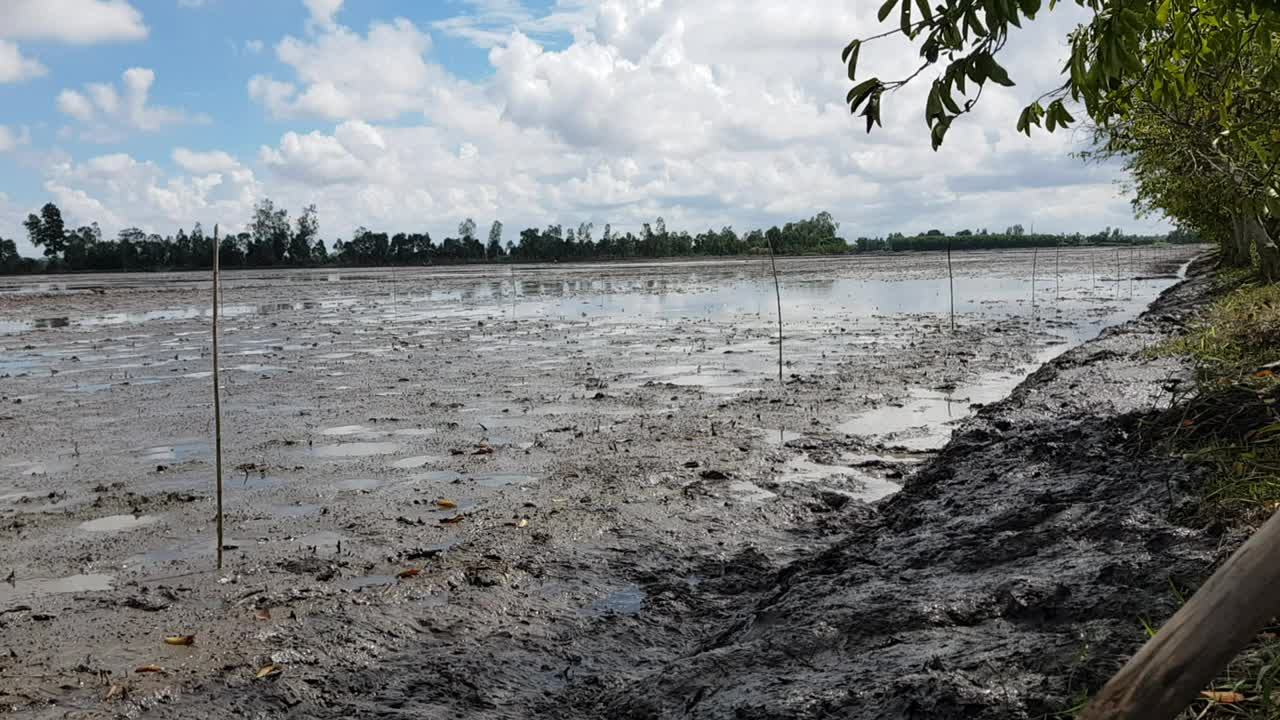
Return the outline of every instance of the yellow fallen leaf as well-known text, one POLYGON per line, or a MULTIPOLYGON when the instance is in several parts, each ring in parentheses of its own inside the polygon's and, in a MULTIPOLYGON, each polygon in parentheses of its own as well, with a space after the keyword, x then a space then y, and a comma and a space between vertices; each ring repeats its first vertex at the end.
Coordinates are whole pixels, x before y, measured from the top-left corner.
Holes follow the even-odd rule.
POLYGON ((1243 694, 1237 692, 1225 691, 1202 691, 1200 694, 1202 698, 1221 704, 1236 704, 1244 702, 1246 698, 1243 694))
POLYGON ((421 570, 417 568, 409 568, 399 572, 396 577, 399 579, 403 579, 415 577, 420 574, 421 570))
POLYGON ((1275 373, 1269 369, 1264 369, 1253 374, 1253 378, 1263 379, 1272 377, 1275 373))
POLYGON ((440 508, 445 509, 454 509, 458 507, 457 503, 455 501, 447 499, 438 499, 435 504, 440 508))
POLYGON ((522 518, 518 521, 517 526, 519 528, 526 528, 529 524, 529 520, 526 518, 522 518))
POLYGON ((135 673, 160 673, 164 672, 162 667, 151 665, 143 666, 136 668, 135 673))
POLYGON ((255 615, 256 619, 262 621, 267 621, 271 620, 271 614, 269 608, 260 608, 256 610, 255 615))
POLYGON ((450 517, 441 519, 439 523, 446 524, 456 524, 462 522, 464 519, 464 515, 460 514, 450 517))
POLYGON ((278 675, 283 671, 283 667, 275 664, 269 664, 259 669, 256 674, 255 679, 262 679, 278 675))
POLYGON ((187 646, 194 645, 196 635, 183 635, 181 636, 171 636, 163 638, 165 644, 177 646, 187 646))

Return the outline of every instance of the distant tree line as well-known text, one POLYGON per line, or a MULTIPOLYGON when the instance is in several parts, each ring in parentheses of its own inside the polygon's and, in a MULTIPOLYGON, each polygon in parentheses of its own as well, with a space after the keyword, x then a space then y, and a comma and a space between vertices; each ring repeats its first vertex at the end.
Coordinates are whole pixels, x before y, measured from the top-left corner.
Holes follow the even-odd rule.
POLYGON ((915 251, 944 250, 949 247, 953 250, 994 249, 1069 246, 1123 245, 1164 243, 1179 244, 1202 242, 1198 234, 1179 228, 1165 234, 1153 235, 1132 235, 1123 233, 1119 228, 1110 228, 1091 234, 1038 234, 1026 232, 1022 225, 1013 225, 1001 232, 991 233, 986 228, 976 231, 965 229, 949 235, 935 228, 913 236, 896 233, 874 238, 858 237, 853 246, 856 251, 915 251))
MULTIPOLYGON (((224 267, 270 267, 419 265, 486 262, 534 262, 735 255, 776 253, 790 255, 941 249, 951 242, 954 249, 994 248, 1115 242, 1190 242, 1196 239, 1180 231, 1164 236, 1124 236, 1117 228, 1093 235, 1028 235, 1015 225, 1002 234, 961 231, 950 237, 935 229, 910 238, 898 232, 883 238, 859 238, 852 247, 837 235, 839 226, 828 212, 821 212, 809 219, 740 234, 730 227, 695 234, 668 230, 663 219, 643 224, 640 233, 618 233, 607 223, 597 239, 591 222, 568 228, 558 224, 542 229, 530 228, 520 231, 518 241, 503 242, 503 223, 495 221, 482 241, 474 220, 468 218, 459 225, 457 235, 437 242, 426 232, 388 234, 359 227, 349 240, 335 239, 331 248, 321 239, 317 211, 311 204, 291 223, 287 211, 266 198, 255 205, 252 217, 243 231, 218 236, 219 263, 224 267)), ((131 227, 120 231, 115 239, 104 238, 97 223, 69 230, 58 207, 50 202, 24 222, 31 244, 43 251, 43 259, 20 257, 14 241, 0 238, 0 273, 28 272, 199 269, 211 267, 214 237, 199 224, 168 237, 131 227)))

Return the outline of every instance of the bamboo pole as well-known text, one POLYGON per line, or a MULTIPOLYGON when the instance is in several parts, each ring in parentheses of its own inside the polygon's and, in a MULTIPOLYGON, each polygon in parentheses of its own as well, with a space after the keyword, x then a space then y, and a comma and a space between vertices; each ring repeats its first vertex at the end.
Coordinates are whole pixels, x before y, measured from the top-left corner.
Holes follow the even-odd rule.
POLYGON ((219 345, 220 266, 219 255, 219 228, 215 223, 213 246, 213 300, 212 323, 212 346, 213 366, 212 370, 215 431, 215 461, 217 513, 216 517, 217 533, 217 567, 220 571, 223 566, 224 540, 224 516, 221 415, 220 400, 219 345))

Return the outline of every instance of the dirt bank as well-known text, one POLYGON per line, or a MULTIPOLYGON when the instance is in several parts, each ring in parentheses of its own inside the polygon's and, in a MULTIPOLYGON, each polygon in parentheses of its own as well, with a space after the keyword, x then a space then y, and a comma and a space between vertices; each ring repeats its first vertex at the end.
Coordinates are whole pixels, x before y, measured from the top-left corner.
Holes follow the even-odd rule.
POLYGON ((824 553, 800 561, 759 583, 764 592, 746 594, 740 616, 716 636, 640 680, 600 693, 583 693, 603 715, 615 717, 858 718, 1033 718, 1064 711, 1084 688, 1097 688, 1143 640, 1142 620, 1157 624, 1175 608, 1176 595, 1204 579, 1219 551, 1219 538, 1172 521, 1194 477, 1182 462, 1154 456, 1134 443, 1137 426, 1168 402, 1172 383, 1188 380, 1188 370, 1175 360, 1148 360, 1134 353, 1180 330, 1209 290, 1203 273, 1165 294, 1142 319, 1111 330, 1039 370, 1007 400, 985 408, 895 496, 851 524, 849 534, 824 553))
MULTIPOLYGON (((761 381, 771 359, 770 318, 759 311, 620 320, 591 315, 591 298, 566 290, 551 314, 468 295, 398 277, 386 303, 363 315, 340 297, 299 298, 264 312, 273 295, 246 287, 258 310, 231 316, 228 369, 232 461, 228 570, 211 571, 207 400, 198 346, 199 317, 172 313, 134 332, 72 320, 39 325, 66 298, 22 299, 39 313, 6 350, 3 466, 16 475, 0 495, 0 567, 15 567, 18 578, 0 596, 0 704, 31 716, 560 717, 1024 717, 1058 706, 1077 688, 1102 676, 1140 637, 1139 615, 1172 607, 1167 581, 1194 582, 1212 559, 1214 540, 1164 521, 1186 471, 1131 447, 1134 424, 1169 398, 1165 385, 1187 372, 1174 361, 1141 361, 1136 351, 1172 331, 1205 288, 1199 279, 1164 297, 1142 321, 1125 325, 1041 369, 1007 401, 986 407, 935 457, 936 424, 1018 380, 1008 368, 1029 365, 1122 309, 1120 282, 1094 295, 1091 262, 1084 256, 1062 302, 1031 311, 1020 299, 966 311, 953 334, 936 311, 827 312, 788 323, 788 381, 784 397, 761 381), (164 636, 196 634, 195 645, 166 646, 164 636), (462 306, 439 306, 445 290, 462 306)), ((844 269, 796 263, 789 287, 821 286, 844 269)), ((107 298, 75 297, 76 309, 115 310, 107 298)), ((1170 255, 1143 269, 1166 274, 1185 258, 1170 255)), ((684 281, 690 297, 720 292, 703 281, 684 281)))

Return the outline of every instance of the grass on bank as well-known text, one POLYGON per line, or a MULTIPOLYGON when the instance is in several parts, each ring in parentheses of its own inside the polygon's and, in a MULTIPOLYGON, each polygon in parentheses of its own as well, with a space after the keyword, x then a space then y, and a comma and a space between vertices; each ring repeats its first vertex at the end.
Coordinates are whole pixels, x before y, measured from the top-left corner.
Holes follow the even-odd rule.
POLYGON ((1185 335, 1166 344, 1159 352, 1192 357, 1196 368, 1196 382, 1190 393, 1154 425, 1156 438, 1194 462, 1206 464, 1211 472, 1200 492, 1199 514, 1206 523, 1224 526, 1257 526, 1280 505, 1280 285, 1259 283, 1235 273, 1219 280, 1231 287, 1185 335))
MULTIPOLYGON (((1280 505, 1280 285, 1260 283, 1251 273, 1225 273, 1218 280, 1224 293, 1186 334, 1163 345, 1157 353, 1192 357, 1197 372, 1193 388, 1151 427, 1156 440, 1164 442, 1169 450, 1209 469, 1199 494, 1198 521, 1220 528, 1258 528, 1280 505)), ((1206 691, 1179 719, 1207 719, 1280 720, 1280 626, 1261 633, 1252 645, 1239 654, 1206 691)))

